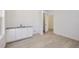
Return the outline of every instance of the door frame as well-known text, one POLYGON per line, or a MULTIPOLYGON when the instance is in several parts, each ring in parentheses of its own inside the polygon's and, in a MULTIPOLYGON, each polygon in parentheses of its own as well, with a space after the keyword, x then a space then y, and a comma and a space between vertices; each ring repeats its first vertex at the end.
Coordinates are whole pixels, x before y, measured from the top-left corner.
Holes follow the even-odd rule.
POLYGON ((48 22, 47 17, 47 14, 45 13, 43 13, 43 33, 44 33, 48 32, 48 23, 47 22, 48 22), (47 21, 46 21, 46 20, 47 20, 47 21))
MULTIPOLYGON (((47 13, 43 12, 43 33, 47 33, 49 31, 49 27, 47 31, 46 29, 46 22, 45 24, 46 20, 45 18, 48 16, 52 16, 53 17, 55 16, 53 15, 48 15, 47 13)), ((51 20, 53 20, 52 24, 53 22, 53 27, 52 31, 54 31, 54 18, 51 20)), ((49 24, 48 23, 48 25, 49 25, 49 24)))
POLYGON ((45 31, 45 13, 43 13, 43 33, 47 33, 45 31))

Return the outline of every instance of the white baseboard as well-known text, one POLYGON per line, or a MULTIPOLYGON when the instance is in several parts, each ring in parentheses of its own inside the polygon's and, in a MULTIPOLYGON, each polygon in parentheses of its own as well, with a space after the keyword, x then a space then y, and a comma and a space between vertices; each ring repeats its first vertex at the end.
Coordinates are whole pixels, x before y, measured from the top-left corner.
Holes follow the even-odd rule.
POLYGON ((72 36, 68 36, 68 35, 56 32, 54 32, 55 34, 63 36, 71 39, 79 41, 79 38, 72 36))

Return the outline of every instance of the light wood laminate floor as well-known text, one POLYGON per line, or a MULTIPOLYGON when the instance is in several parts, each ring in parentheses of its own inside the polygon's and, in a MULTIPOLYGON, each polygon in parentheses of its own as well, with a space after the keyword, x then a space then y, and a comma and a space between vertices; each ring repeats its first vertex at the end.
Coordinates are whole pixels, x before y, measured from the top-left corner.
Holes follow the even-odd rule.
POLYGON ((49 32, 43 35, 36 35, 30 38, 21 40, 19 41, 14 42, 10 43, 9 42, 6 46, 6 48, 78 48, 79 46, 79 42, 65 37, 57 35, 51 32, 49 32))

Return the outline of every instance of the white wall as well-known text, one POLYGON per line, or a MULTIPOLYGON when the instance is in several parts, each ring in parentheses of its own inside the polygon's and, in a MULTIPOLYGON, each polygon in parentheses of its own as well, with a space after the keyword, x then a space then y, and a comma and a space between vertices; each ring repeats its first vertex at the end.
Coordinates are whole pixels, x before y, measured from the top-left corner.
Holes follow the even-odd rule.
POLYGON ((73 39, 79 40, 79 11, 75 10, 76 11, 73 11, 69 10, 71 11, 67 10, 62 11, 64 10, 60 11, 54 11, 55 15, 54 13, 54 31, 56 34, 60 34, 61 35, 66 36, 73 39))
POLYGON ((5 24, 6 22, 5 26, 7 27, 10 27, 17 26, 16 23, 16 11, 12 10, 8 10, 10 11, 5 11, 5 24))
POLYGON ((0 17, 4 16, 2 14, 2 10, 0 10, 0 17))
POLYGON ((5 13, 4 15, 5 12, 2 10, 0 10, 0 30, 1 28, 0 35, 0 48, 1 48, 5 47, 6 43, 5 38, 5 15, 4 17, 5 13))
POLYGON ((0 16, 0 36, 2 33, 2 18, 0 16))
POLYGON ((34 31, 33 29, 34 33, 42 33, 43 28, 42 25, 43 21, 42 23, 42 14, 40 10, 39 11, 37 10, 6 10, 6 27, 11 27, 20 26, 18 25, 22 24, 26 26, 33 26, 34 31))
POLYGON ((5 35, 1 35, 3 36, 0 36, 0 48, 4 48, 6 45, 5 35))
POLYGON ((48 15, 54 16, 54 10, 48 10, 48 15))

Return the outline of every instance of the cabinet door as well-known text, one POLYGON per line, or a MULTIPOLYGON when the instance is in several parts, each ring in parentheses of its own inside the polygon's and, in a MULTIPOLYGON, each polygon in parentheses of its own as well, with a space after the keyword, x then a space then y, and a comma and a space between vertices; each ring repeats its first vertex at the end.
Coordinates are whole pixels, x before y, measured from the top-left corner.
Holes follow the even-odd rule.
POLYGON ((33 34, 33 29, 31 28, 27 28, 27 33, 26 33, 28 37, 31 37, 33 34))
POLYGON ((22 32, 20 31, 23 31, 19 28, 15 30, 16 36, 16 40, 18 40, 22 38, 22 36, 21 38, 22 32))
POLYGON ((6 42, 11 42, 16 40, 15 35, 15 29, 9 29, 11 30, 6 30, 6 42))
POLYGON ((27 32, 26 28, 18 28, 20 29, 16 29, 16 40, 19 40, 27 37, 26 34, 26 30, 27 32))
POLYGON ((31 28, 18 28, 20 29, 16 29, 16 40, 18 40, 26 38, 32 36, 32 32, 33 32, 31 28))
POLYGON ((25 28, 21 28, 21 37, 22 39, 27 37, 26 32, 27 34, 27 29, 25 28))
POLYGON ((22 28, 22 38, 27 38, 32 36, 32 32, 33 34, 32 28, 22 28))

